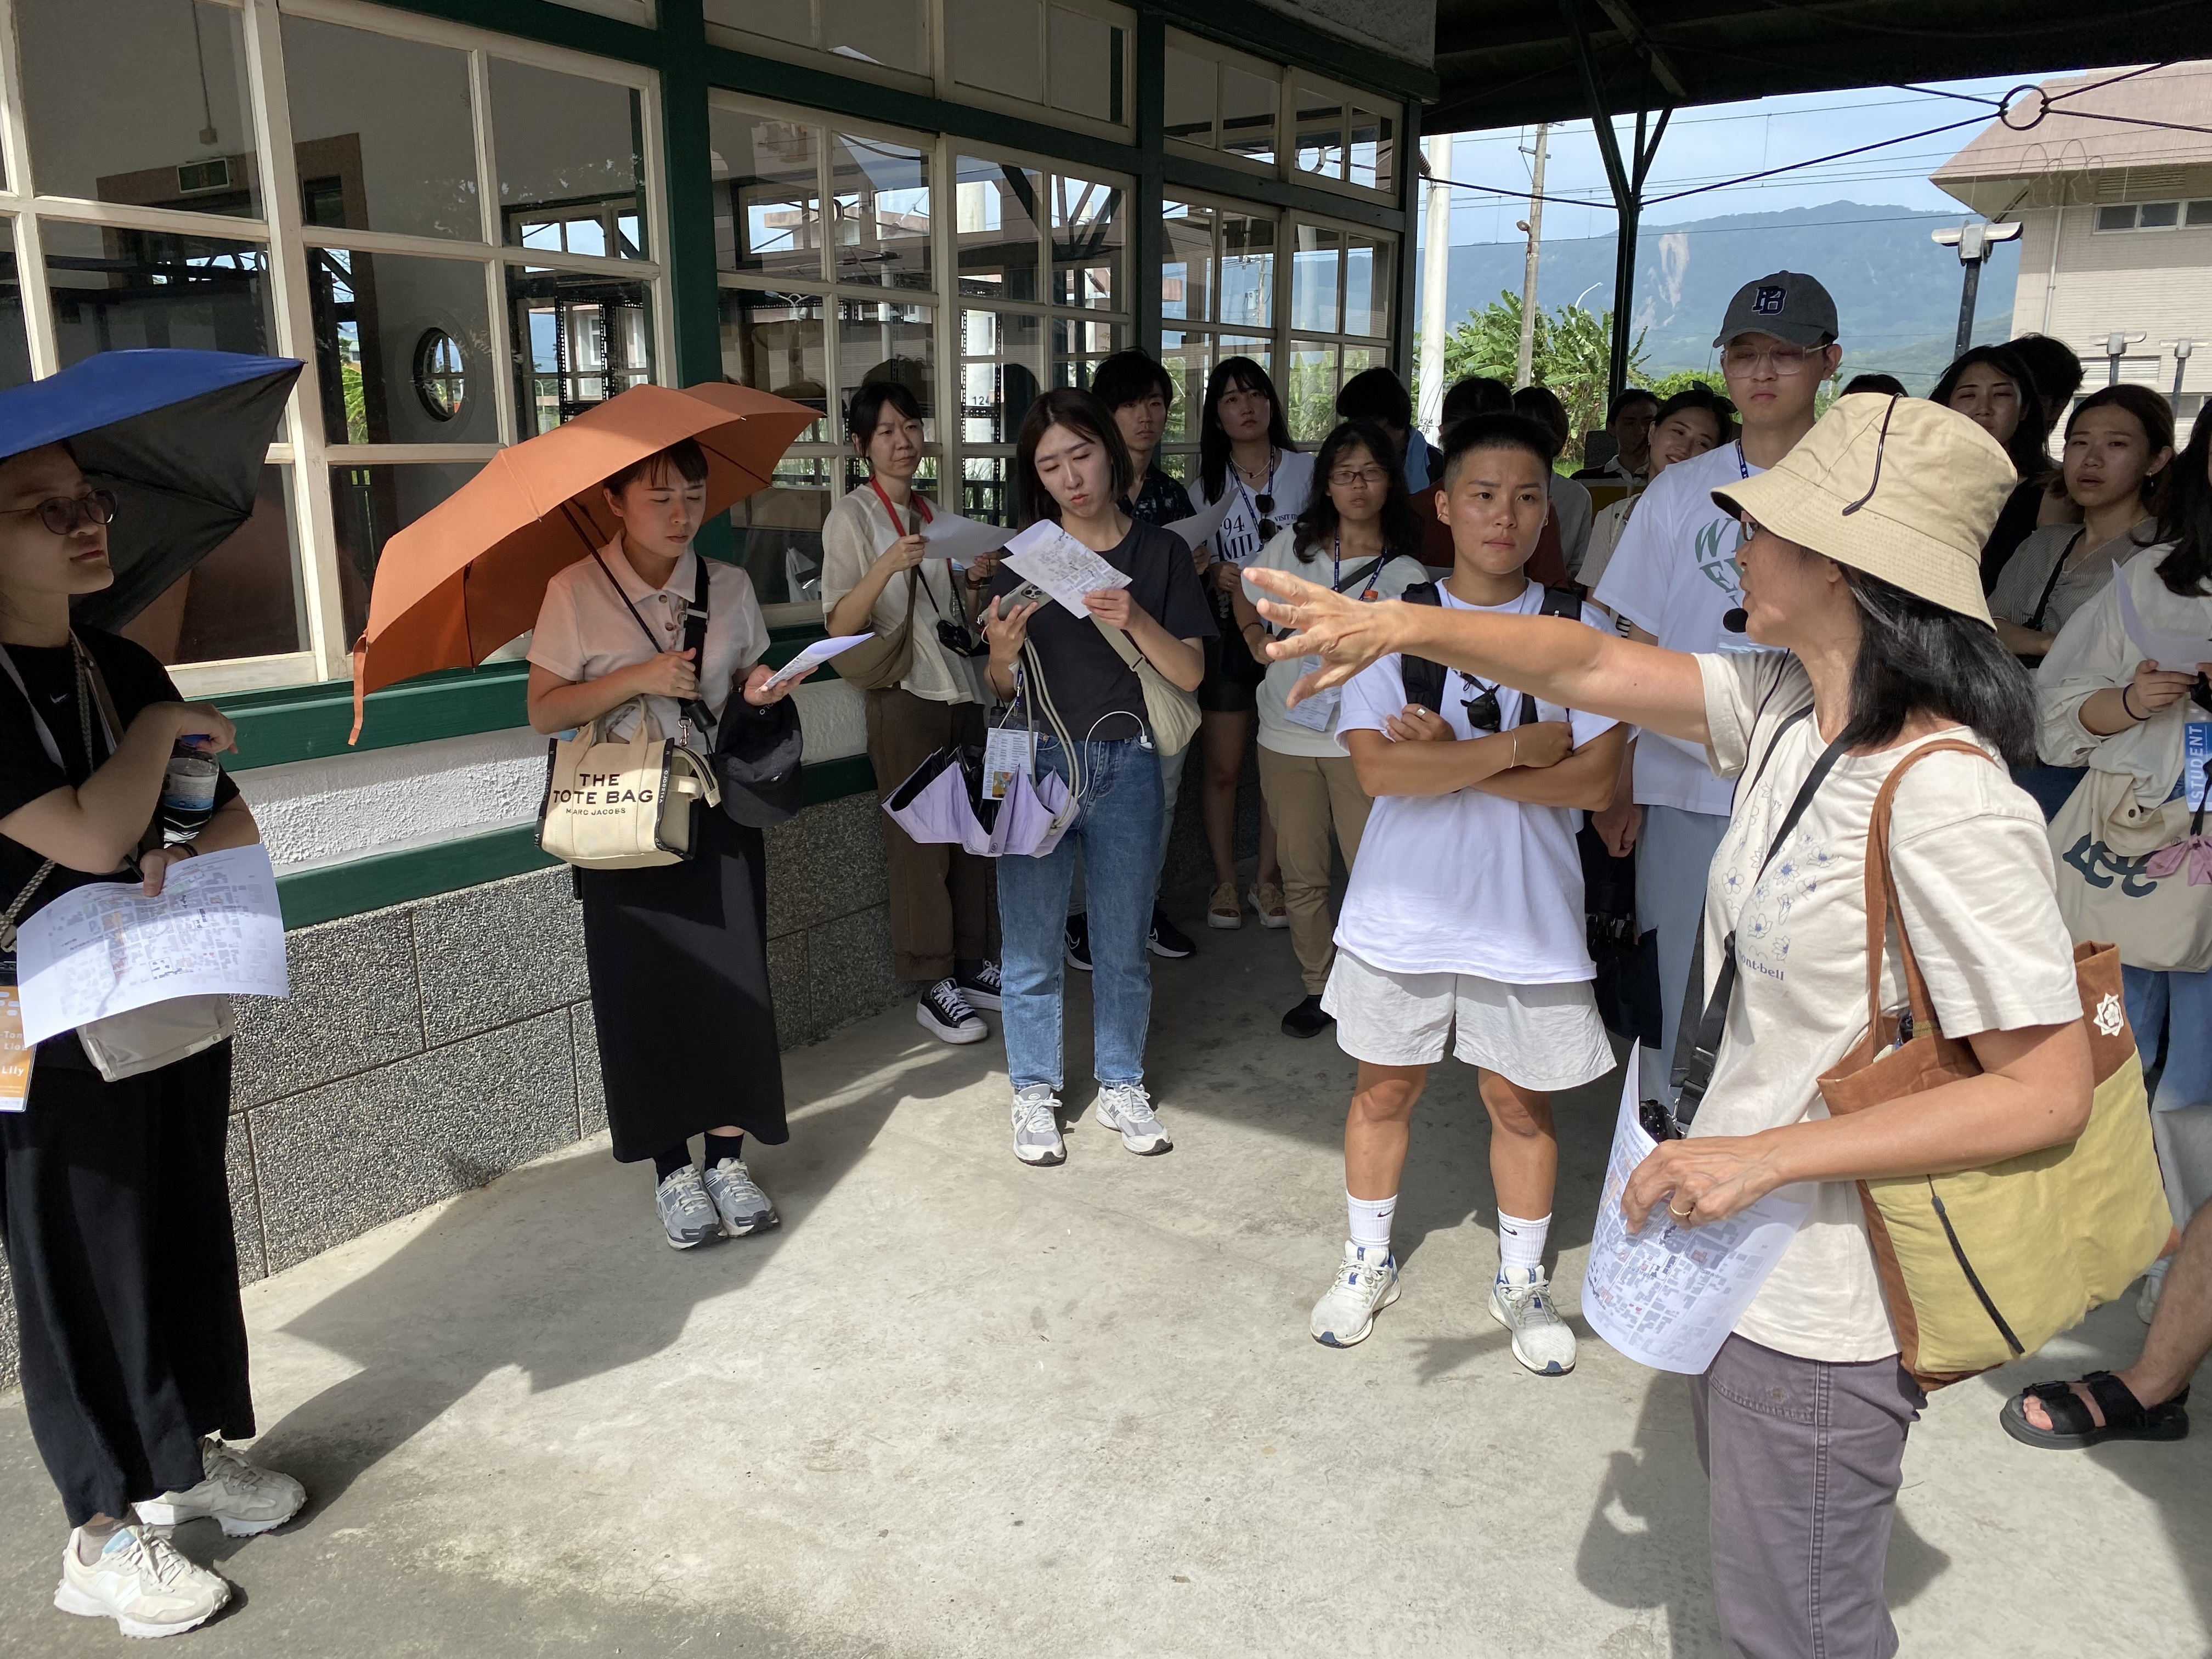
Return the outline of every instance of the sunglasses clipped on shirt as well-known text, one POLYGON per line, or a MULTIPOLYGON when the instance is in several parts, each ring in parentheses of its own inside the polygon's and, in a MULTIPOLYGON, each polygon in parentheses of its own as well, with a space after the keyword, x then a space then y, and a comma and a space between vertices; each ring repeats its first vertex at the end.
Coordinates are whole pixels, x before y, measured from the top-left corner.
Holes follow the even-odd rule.
POLYGON ((113 522, 118 510, 118 501, 114 492, 98 489, 83 496, 49 498, 32 507, 6 510, 6 517, 36 514, 46 529, 58 537, 69 536, 82 524, 104 526, 113 522))

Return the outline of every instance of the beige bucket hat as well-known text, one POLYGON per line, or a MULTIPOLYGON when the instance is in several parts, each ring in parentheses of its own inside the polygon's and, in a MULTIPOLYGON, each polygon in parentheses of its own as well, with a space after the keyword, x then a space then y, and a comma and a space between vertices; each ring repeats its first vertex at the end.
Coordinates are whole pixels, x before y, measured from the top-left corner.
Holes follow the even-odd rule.
POLYGON ((1986 623, 1991 621, 1980 580, 1980 550, 2018 477, 2004 448, 1967 416, 1925 399, 1863 393, 1841 397, 1772 470, 1711 493, 1715 502, 1821 555, 1869 574, 1938 605, 1986 623))

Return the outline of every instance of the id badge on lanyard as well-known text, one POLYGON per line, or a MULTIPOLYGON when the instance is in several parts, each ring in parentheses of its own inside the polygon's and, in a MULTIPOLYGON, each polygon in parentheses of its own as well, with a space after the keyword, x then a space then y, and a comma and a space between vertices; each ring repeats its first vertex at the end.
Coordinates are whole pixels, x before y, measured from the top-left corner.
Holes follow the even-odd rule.
POLYGON ((2185 758, 2181 786, 2186 805, 2192 813, 2205 807, 2208 792, 2208 771, 2212 771, 2212 722, 2190 721, 2185 727, 2185 758))

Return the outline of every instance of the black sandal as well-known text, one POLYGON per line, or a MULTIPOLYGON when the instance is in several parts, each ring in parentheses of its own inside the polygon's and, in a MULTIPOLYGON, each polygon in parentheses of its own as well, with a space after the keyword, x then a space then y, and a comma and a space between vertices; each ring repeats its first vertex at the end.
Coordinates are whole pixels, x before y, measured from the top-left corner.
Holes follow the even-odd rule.
POLYGON ((2010 1397, 2000 1410, 2001 1426, 2015 1440, 2035 1448, 2058 1449, 2084 1449, 2111 1440, 2169 1442, 2185 1438, 2190 1427, 2185 1406, 2189 1391, 2186 1388, 2164 1403, 2145 1407, 2127 1386, 2111 1372, 2099 1370, 2081 1378, 2105 1419, 2100 1427, 2087 1407, 2068 1382, 2035 1384, 2010 1397), (2053 1427, 2038 1429, 2025 1418, 2024 1404, 2030 1396, 2041 1402, 2053 1427))

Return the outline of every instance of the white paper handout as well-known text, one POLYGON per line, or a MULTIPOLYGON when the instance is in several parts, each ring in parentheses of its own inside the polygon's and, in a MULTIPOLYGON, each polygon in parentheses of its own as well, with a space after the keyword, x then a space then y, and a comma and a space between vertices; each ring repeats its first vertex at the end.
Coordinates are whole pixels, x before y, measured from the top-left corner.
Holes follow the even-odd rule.
POLYGON ((2128 637, 2145 658, 2157 663, 2161 670, 2178 672, 2191 672, 2198 663, 2212 661, 2212 636, 2196 636, 2152 630, 2139 614, 2122 567, 2115 561, 2113 584, 2117 591, 2120 618, 2128 637))
POLYGON ((1197 514, 1170 523, 1163 527, 1179 537, 1194 550, 1213 536, 1221 526, 1236 498, 1234 491, 1224 490, 1220 500, 1197 514))
MULTIPOLYGON (((1311 694, 1298 703, 1286 707, 1285 715, 1291 722, 1320 733, 1332 732, 1340 702, 1342 687, 1333 687, 1311 694)), ((1320 672, 1324 665, 1322 657, 1303 657, 1297 666, 1299 678, 1320 672)))
POLYGON ((206 854, 168 867, 161 896, 149 899, 138 883, 99 883, 70 890, 21 924, 18 954, 25 1039, 31 1043, 113 1014, 184 996, 226 994, 283 997, 289 994, 283 927, 274 874, 265 846, 257 844, 206 854))
POLYGON ((766 688, 775 688, 793 681, 803 679, 832 658, 873 637, 872 632, 865 631, 854 635, 827 637, 810 643, 781 669, 775 672, 765 684, 766 688))
POLYGON ((1620 1200, 1630 1176, 1657 1145, 1638 1123, 1638 1055, 1631 1045, 1616 1129, 1582 1291, 1581 1311, 1596 1334, 1626 1357, 1658 1370, 1689 1375, 1705 1371, 1810 1211, 1811 1195, 1803 1188, 1783 1188, 1725 1220, 1692 1226, 1676 1224, 1663 1206, 1652 1211, 1640 1233, 1628 1233, 1620 1200))
POLYGON ((1006 529, 940 510, 921 531, 925 544, 925 559, 951 559, 963 564, 995 551, 1008 544, 1010 533, 1006 529))
POLYGON ((1024 580, 1036 584, 1079 618, 1090 615, 1082 601, 1087 592, 1128 586, 1131 579, 1096 552, 1079 542, 1054 520, 1042 520, 1006 543, 1004 562, 1024 580))

